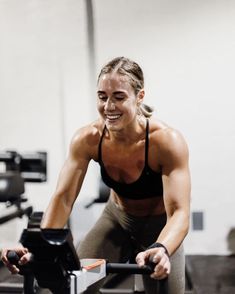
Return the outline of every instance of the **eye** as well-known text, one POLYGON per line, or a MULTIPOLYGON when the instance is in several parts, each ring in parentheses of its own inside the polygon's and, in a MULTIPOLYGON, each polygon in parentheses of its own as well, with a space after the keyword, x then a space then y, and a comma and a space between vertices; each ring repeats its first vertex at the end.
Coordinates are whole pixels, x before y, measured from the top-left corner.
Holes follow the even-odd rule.
POLYGON ((98 93, 98 98, 103 101, 107 100, 107 95, 106 95, 102 93, 98 93))
POLYGON ((117 100, 121 100, 125 99, 125 95, 121 94, 117 94, 113 97, 117 100))

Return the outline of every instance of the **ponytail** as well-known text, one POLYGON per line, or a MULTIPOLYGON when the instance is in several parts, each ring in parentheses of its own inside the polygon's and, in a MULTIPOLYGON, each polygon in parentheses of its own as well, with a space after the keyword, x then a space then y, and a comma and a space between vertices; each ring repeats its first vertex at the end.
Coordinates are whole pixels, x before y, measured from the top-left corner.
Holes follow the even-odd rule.
POLYGON ((145 116, 147 118, 151 117, 154 111, 154 108, 153 107, 143 103, 141 103, 139 107, 140 113, 141 114, 145 116))

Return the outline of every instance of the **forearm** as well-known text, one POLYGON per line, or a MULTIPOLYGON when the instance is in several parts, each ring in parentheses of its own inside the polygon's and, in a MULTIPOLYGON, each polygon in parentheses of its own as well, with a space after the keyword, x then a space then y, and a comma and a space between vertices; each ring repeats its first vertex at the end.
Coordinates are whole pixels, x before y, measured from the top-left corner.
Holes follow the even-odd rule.
POLYGON ((177 249, 183 241, 186 236, 188 232, 189 226, 189 213, 184 211, 185 210, 176 210, 172 215, 167 218, 167 222, 156 241, 163 244, 167 249, 170 255, 172 255, 177 249))
POLYGON ((72 209, 72 206, 66 203, 66 202, 62 200, 58 200, 58 195, 57 197, 53 197, 50 203, 43 216, 43 218, 41 224, 41 228, 63 228, 67 223, 70 214, 72 209))

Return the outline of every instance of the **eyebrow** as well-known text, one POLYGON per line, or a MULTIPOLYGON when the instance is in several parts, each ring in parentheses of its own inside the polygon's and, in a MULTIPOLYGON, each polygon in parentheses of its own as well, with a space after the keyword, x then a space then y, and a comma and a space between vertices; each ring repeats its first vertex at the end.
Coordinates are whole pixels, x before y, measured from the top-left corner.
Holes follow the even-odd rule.
POLYGON ((112 94, 125 94, 125 91, 116 91, 112 94))
MULTIPOLYGON (((116 91, 114 92, 112 93, 114 94, 125 94, 125 91, 116 91)), ((107 92, 99 90, 96 92, 99 94, 104 94, 107 92)))

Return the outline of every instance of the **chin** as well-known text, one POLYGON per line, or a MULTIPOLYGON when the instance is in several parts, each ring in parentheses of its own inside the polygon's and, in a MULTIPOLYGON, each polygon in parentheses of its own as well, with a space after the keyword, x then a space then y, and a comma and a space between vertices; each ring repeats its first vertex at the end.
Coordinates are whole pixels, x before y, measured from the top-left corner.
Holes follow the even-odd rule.
POLYGON ((106 122, 106 126, 108 130, 113 131, 117 131, 121 130, 120 126, 115 125, 107 123, 106 122))
POLYGON ((108 130, 113 131, 118 131, 122 129, 123 128, 120 123, 116 122, 112 122, 106 121, 105 123, 108 130))

